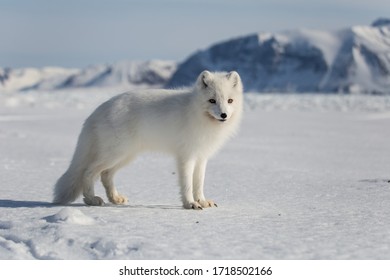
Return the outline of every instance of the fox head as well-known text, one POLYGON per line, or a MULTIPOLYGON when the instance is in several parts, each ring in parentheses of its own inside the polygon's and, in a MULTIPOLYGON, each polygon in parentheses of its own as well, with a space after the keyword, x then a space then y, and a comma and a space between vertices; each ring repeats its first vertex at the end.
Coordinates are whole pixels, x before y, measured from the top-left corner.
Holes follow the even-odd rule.
POLYGON ((203 107, 207 116, 215 121, 223 122, 227 121, 237 113, 237 114, 241 113, 242 108, 243 90, 243 86, 239 74, 234 71, 228 73, 224 72, 210 72, 206 70, 199 75, 196 84, 196 88, 201 97, 203 107))

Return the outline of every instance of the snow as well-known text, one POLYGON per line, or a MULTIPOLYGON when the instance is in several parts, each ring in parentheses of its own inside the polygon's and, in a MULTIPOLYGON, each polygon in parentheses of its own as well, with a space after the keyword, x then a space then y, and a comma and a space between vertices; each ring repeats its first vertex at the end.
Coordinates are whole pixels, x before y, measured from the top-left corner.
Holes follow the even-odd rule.
MULTIPOLYGON (((0 82, 0 90, 14 91, 19 90, 25 88, 34 87, 36 84, 41 83, 43 88, 50 88, 57 84, 61 83, 69 76, 76 74, 79 71, 76 69, 70 69, 55 67, 45 67, 41 69, 33 68, 25 68, 12 70, 8 70, 7 76, 10 78, 6 80, 6 85, 0 82)), ((0 75, 5 71, 0 71, 0 75)))
POLYGON ((84 225, 90 225, 94 224, 94 219, 85 215, 84 213, 77 209, 68 208, 64 208, 57 213, 48 217, 44 218, 47 222, 52 223, 66 223, 84 225))
POLYGON ((297 29, 299 30, 285 31, 281 33, 285 36, 285 44, 294 42, 304 44, 309 42, 318 49, 322 51, 327 65, 332 65, 340 49, 341 45, 341 39, 345 36, 342 31, 336 32, 330 32, 321 30, 305 29, 297 29))
MULTIPOLYGON (((209 162, 206 178, 206 195, 218 203, 218 207, 201 211, 184 210, 181 206, 174 160, 161 154, 146 154, 119 172, 116 181, 118 189, 129 198, 129 205, 117 206, 108 203, 102 207, 88 207, 80 199, 70 206, 51 205, 53 184, 68 166, 83 121, 98 104, 117 93, 114 89, 69 91, 14 93, 0 95, 0 259, 390 259, 390 226, 387 221, 390 214, 390 143, 390 96, 344 95, 264 95, 250 94, 246 96, 245 115, 240 132, 209 162)), ((96 187, 97 194, 105 198, 104 191, 99 182, 96 187)))

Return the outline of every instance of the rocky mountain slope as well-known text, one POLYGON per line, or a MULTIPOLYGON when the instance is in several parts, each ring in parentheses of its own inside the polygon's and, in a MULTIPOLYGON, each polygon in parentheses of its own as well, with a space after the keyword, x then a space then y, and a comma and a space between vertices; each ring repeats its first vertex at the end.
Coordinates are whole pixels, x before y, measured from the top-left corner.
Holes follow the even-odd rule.
POLYGON ((166 86, 173 87, 189 85, 203 69, 222 71, 236 70, 241 74, 246 91, 269 92, 320 92, 373 93, 390 93, 390 20, 382 19, 376 21, 370 26, 358 26, 336 31, 325 31, 304 29, 274 33, 259 33, 219 43, 205 50, 196 52, 181 64, 166 86))

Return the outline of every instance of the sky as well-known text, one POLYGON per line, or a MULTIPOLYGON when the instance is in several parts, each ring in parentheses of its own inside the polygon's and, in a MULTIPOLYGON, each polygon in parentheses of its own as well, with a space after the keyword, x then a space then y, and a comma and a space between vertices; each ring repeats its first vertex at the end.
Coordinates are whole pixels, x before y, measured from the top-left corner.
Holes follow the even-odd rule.
POLYGON ((354 0, 226 0, 72 0, 0 0, 0 68, 9 67, 13 68, 54 66, 67 67, 84 67, 88 65, 103 63, 113 63, 125 60, 146 60, 157 59, 183 61, 195 51, 206 48, 216 43, 245 35, 267 31, 274 32, 299 28, 333 30, 356 25, 368 25, 380 17, 390 17, 390 0, 372 0, 368 1, 354 0))

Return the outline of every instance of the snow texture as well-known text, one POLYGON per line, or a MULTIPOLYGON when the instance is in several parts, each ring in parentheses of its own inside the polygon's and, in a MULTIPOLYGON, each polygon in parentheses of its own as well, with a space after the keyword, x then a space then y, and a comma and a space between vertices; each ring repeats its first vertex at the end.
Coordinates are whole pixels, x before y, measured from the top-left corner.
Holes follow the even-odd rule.
MULTIPOLYGON (((390 97, 383 96, 293 95, 265 95, 247 94, 244 117, 240 133, 233 139, 210 161, 206 176, 205 194, 218 203, 218 207, 201 211, 184 210, 181 206, 174 161, 165 155, 146 154, 118 173, 116 180, 118 190, 129 197, 129 204, 124 206, 106 205, 102 207, 87 207, 80 199, 70 206, 51 205, 53 184, 68 166, 83 122, 96 105, 116 92, 64 91, 56 92, 37 91, 0 95, 0 259, 390 259, 390 253, 390 202, 390 97)), ((103 186, 96 186, 97 194, 104 196, 103 186)))

